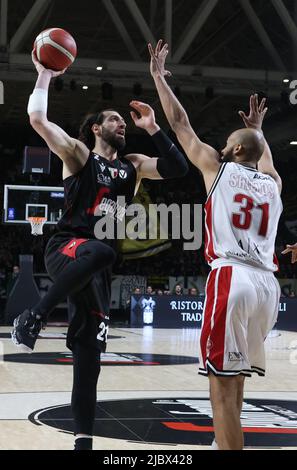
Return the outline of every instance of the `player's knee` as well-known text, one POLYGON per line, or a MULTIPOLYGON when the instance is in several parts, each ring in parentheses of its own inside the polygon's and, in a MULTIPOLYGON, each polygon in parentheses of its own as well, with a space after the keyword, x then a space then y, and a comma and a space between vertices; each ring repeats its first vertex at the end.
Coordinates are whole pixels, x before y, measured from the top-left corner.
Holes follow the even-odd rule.
POLYGON ((216 392, 212 394, 212 402, 213 404, 217 409, 222 408, 226 408, 230 409, 238 407, 237 406, 238 400, 238 396, 236 387, 228 387, 222 386, 224 387, 217 387, 215 391, 216 392))
POLYGON ((212 406, 215 412, 220 413, 218 414, 223 414, 227 413, 229 415, 237 415, 238 413, 238 405, 237 400, 233 397, 228 396, 223 394, 220 398, 219 396, 218 399, 212 400, 212 406))

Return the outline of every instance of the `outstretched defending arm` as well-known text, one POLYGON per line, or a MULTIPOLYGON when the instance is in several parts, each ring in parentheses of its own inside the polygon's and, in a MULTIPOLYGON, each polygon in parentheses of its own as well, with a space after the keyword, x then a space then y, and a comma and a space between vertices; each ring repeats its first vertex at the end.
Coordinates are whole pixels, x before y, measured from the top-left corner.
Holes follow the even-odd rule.
POLYGON ((127 155, 126 158, 129 158, 133 162, 137 169, 139 181, 143 178, 152 179, 163 179, 178 178, 186 175, 188 171, 188 165, 184 156, 164 132, 160 129, 155 120, 155 115, 153 110, 148 104, 137 101, 131 101, 130 106, 135 110, 130 113, 136 126, 145 130, 148 132, 159 152, 159 158, 151 158, 144 155, 137 154, 133 155, 127 155))
POLYGON ((162 106, 171 127, 176 134, 178 139, 192 163, 202 171, 207 188, 209 189, 218 172, 220 166, 218 153, 213 148, 201 141, 192 128, 188 116, 186 112, 170 88, 166 81, 165 77, 172 75, 165 68, 165 62, 168 52, 168 45, 166 44, 162 47, 161 39, 154 51, 150 43, 148 47, 151 57, 151 74, 155 82, 162 106))
MULTIPOLYGON (((263 133, 262 128, 263 121, 268 110, 266 106, 266 99, 263 99, 259 105, 258 99, 258 95, 257 94, 250 96, 250 112, 248 117, 243 111, 239 111, 239 114, 243 120, 244 123, 247 128, 252 128, 256 129, 260 132, 263 133)), ((268 144, 264 136, 265 143, 265 147, 264 152, 258 164, 258 168, 260 172, 270 175, 276 182, 281 194, 282 188, 282 181, 274 166, 272 153, 268 144)))
POLYGON ((32 59, 38 73, 38 78, 33 92, 29 99, 28 108, 28 113, 30 117, 30 122, 32 126, 36 131, 46 142, 49 148, 62 159, 64 164, 63 173, 64 178, 81 170, 88 158, 89 152, 85 144, 71 137, 61 128, 47 119, 48 95, 49 86, 51 79, 60 75, 66 71, 56 72, 44 68, 37 60, 33 50, 32 59))
POLYGON ((293 245, 287 245, 285 250, 281 253, 284 255, 289 254, 287 253, 292 253, 292 257, 291 259, 293 264, 297 262, 297 242, 296 244, 292 246, 293 245))

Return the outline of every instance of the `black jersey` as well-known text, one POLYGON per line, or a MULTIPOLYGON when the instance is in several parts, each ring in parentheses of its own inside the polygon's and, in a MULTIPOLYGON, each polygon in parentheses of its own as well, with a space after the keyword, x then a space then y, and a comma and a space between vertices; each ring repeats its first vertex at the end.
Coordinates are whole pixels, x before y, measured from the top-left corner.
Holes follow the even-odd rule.
POLYGON ((85 238, 95 238, 94 230, 96 222, 107 213, 113 213, 115 220, 123 215, 125 208, 118 204, 118 196, 124 197, 126 206, 131 204, 134 195, 136 183, 136 170, 133 164, 127 159, 109 161, 97 154, 91 152, 87 161, 83 169, 78 173, 69 177, 64 180, 65 200, 65 211, 58 224, 58 228, 60 231, 73 233, 78 236, 85 238))

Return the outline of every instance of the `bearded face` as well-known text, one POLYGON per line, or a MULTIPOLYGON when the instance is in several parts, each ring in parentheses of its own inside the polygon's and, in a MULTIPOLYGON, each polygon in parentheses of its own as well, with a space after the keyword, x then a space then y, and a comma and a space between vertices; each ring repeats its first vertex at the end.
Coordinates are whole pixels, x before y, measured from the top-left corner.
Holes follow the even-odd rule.
POLYGON ((222 155, 221 161, 224 163, 229 162, 233 162, 235 161, 234 148, 232 147, 230 148, 225 148, 222 152, 221 151, 222 155))
POLYGON ((221 152, 222 157, 221 160, 223 162, 235 162, 236 160, 235 150, 237 146, 237 142, 235 138, 233 133, 228 139, 225 147, 221 152))
POLYGON ((114 149, 117 151, 121 151, 125 148, 126 144, 125 135, 125 130, 123 129, 118 129, 111 131, 113 130, 107 129, 103 124, 102 129, 102 133, 101 137, 103 141, 104 141, 114 149))

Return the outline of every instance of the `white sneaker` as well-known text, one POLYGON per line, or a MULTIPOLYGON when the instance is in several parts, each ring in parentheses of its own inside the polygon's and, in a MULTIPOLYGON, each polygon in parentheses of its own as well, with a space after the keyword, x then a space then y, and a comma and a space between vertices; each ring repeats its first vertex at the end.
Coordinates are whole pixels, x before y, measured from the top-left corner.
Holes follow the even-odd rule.
POLYGON ((216 451, 220 450, 215 440, 216 439, 214 439, 211 446, 211 450, 218 450, 216 451))

